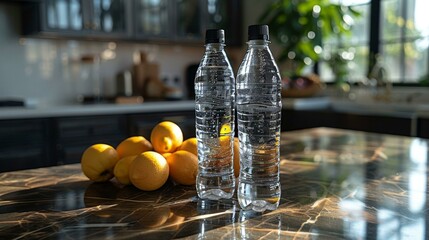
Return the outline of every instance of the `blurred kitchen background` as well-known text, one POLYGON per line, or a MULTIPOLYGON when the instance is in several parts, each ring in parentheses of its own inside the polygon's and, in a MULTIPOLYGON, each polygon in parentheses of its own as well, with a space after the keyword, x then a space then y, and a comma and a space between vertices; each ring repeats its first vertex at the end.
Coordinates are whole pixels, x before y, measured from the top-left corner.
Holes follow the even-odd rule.
POLYGON ((330 127, 429 138, 429 15, 429 0, 312 0, 304 1, 282 0, 72 0, 0 0, 0 107, 0 171, 77 162, 83 149, 93 143, 101 141, 114 145, 126 136, 138 134, 146 135, 157 121, 168 119, 177 122, 184 130, 186 138, 194 135, 193 77, 204 50, 204 33, 206 28, 225 28, 227 43, 226 50, 236 72, 246 50, 247 25, 263 23, 269 24, 272 41, 272 51, 279 65, 283 80, 283 107, 282 132, 313 127, 330 127), (24 144, 28 151, 22 152, 23 141, 28 135, 33 137, 24 144), (16 166, 1 163, 12 159, 16 166))
POLYGON ((198 64, 203 52, 203 32, 206 27, 223 27, 228 28, 230 43, 236 47, 241 44, 242 24, 242 3, 238 1, 134 1, 106 0, 100 1, 56 0, 54 1, 0 1, 0 39, 1 53, 0 60, 1 98, 14 97, 30 101, 40 106, 74 103, 77 95, 90 95, 99 93, 103 96, 115 96, 121 88, 117 83, 121 77, 129 71, 134 74, 133 68, 141 63, 141 52, 145 53, 147 61, 158 64, 157 77, 167 85, 177 88, 181 91, 173 97, 186 98, 186 68, 198 64))
MULTIPOLYGON (((170 94, 175 98, 186 99, 190 90, 187 84, 187 71, 200 61, 203 50, 204 29, 212 27, 222 27, 226 29, 228 42, 227 50, 236 70, 245 51, 246 29, 249 24, 273 21, 269 18, 261 18, 262 13, 277 3, 293 5, 293 1, 247 1, 195 0, 159 1, 145 0, 137 1, 103 0, 83 1, 73 0, 23 1, 2 1, 0 3, 1 54, 0 58, 1 98, 17 97, 42 106, 74 103, 77 95, 99 95, 111 97, 123 92, 130 72, 135 79, 136 66, 142 62, 141 53, 145 53, 144 61, 156 64, 156 78, 178 91, 170 94)), ((383 72, 382 81, 395 85, 428 85, 428 64, 429 20, 424 11, 429 3, 423 0, 406 1, 402 0, 333 0, 329 1, 310 1, 295 7, 284 7, 285 16, 277 15, 278 18, 291 16, 282 28, 270 24, 277 35, 273 37, 274 55, 300 61, 307 67, 302 72, 316 72, 324 83, 343 81, 342 89, 347 93, 353 85, 359 84, 370 87, 385 84, 372 82, 367 79, 375 66, 381 65, 383 72), (340 4, 343 8, 341 23, 332 26, 332 33, 319 32, 305 29, 307 25, 327 24, 322 13, 327 12, 330 3, 340 4), (310 52, 300 51, 306 46, 298 46, 285 54, 281 44, 291 42, 293 38, 303 41, 317 40, 316 44, 308 45, 310 52), (290 11, 309 8, 315 21, 303 16, 293 15, 290 11), (305 40, 287 29, 293 29, 295 24, 306 33, 305 40), (342 65, 347 69, 344 74, 331 66, 342 65), (349 5, 354 12, 344 10, 349 5), (348 32, 342 32, 343 25, 348 32)), ((289 68, 282 68, 285 78, 290 73, 296 74, 297 64, 289 68)), ((310 11, 301 10, 303 15, 310 11)))

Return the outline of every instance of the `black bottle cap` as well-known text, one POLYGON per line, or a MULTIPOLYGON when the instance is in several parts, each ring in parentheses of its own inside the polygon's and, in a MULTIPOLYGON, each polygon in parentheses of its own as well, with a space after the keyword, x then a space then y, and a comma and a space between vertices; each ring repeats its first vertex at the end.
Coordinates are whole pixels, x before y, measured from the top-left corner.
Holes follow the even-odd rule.
POLYGON ((207 29, 206 32, 205 42, 206 44, 211 43, 225 43, 225 34, 223 29, 207 29))
POLYGON ((268 25, 250 25, 248 28, 248 40, 264 40, 269 41, 269 29, 268 25))

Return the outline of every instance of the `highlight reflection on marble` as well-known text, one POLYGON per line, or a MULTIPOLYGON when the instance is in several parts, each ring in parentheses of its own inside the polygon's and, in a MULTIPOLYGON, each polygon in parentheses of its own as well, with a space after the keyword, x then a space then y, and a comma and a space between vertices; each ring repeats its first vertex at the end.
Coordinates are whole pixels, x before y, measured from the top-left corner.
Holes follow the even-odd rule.
POLYGON ((124 187, 113 181, 106 183, 92 183, 82 175, 78 164, 49 168, 4 173, 0 174, 0 239, 29 238, 112 239, 167 239, 172 238, 195 239, 308 239, 364 239, 429 239, 428 204, 428 141, 420 139, 323 128, 283 133, 281 143, 281 173, 282 197, 279 209, 261 214, 242 211, 236 200, 208 201, 198 199, 194 187, 175 186, 171 182, 155 192, 143 192, 131 186, 124 187))

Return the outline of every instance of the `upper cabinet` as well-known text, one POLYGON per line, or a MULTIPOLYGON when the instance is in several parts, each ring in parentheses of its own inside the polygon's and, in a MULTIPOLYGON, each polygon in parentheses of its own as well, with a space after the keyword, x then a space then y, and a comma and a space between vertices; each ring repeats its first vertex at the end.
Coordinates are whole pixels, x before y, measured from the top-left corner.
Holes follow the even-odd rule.
POLYGON ((111 34, 123 36, 127 36, 131 34, 131 20, 130 16, 131 14, 130 1, 124 0, 94 0, 90 1, 82 1, 89 4, 88 8, 89 10, 89 19, 88 23, 92 31, 99 33, 111 34))
POLYGON ((136 0, 135 3, 133 15, 134 17, 133 21, 134 25, 135 35, 138 39, 168 39, 170 34, 170 25, 172 21, 171 16, 171 5, 169 4, 170 0, 136 0))
POLYGON ((204 37, 204 14, 203 10, 205 1, 197 0, 174 0, 174 12, 172 15, 174 16, 174 20, 172 25, 175 36, 176 39, 183 40, 192 41, 196 41, 200 42, 204 37))
POLYGON ((203 11, 205 16, 204 21, 206 29, 213 28, 221 28, 225 30, 226 38, 226 45, 240 45, 242 42, 242 10, 241 1, 235 0, 228 1, 222 0, 205 0, 204 10, 203 11))
POLYGON ((83 3, 81 1, 75 0, 68 1, 64 0, 54 1, 56 0, 49 0, 45 2, 45 6, 41 5, 43 14, 42 17, 44 25, 44 30, 59 31, 81 31, 87 28, 89 29, 89 24, 84 21, 83 7, 83 3))
POLYGON ((239 45, 241 41, 241 0, 235 0, 115 0, 47 0, 27 3, 23 5, 23 35, 54 37, 63 37, 117 39, 143 41, 160 41, 184 43, 200 43, 204 38, 204 30, 210 28, 224 28, 227 35, 227 44, 234 45, 239 45))
POLYGON ((46 0, 36 4, 32 3, 24 6, 24 10, 23 14, 24 34, 37 34, 54 37, 61 36, 75 36, 121 38, 125 38, 131 36, 131 18, 127 17, 131 15, 131 2, 124 0, 92 0, 88 1, 80 0, 46 0), (31 21, 37 20, 38 25, 31 28, 25 25, 31 21))

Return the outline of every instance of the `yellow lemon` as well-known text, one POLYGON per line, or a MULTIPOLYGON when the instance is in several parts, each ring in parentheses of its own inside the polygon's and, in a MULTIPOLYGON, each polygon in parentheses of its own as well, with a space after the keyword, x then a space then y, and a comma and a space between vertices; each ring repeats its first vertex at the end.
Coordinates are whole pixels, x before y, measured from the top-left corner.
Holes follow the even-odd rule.
POLYGON ((185 140, 179 148, 178 150, 184 150, 192 153, 197 156, 198 156, 197 145, 197 140, 194 136, 193 138, 188 138, 190 139, 185 140))
POLYGON ((169 166, 165 158, 160 154, 156 152, 152 151, 146 151, 137 156, 131 164, 129 171, 129 177, 132 184, 136 187, 142 190, 148 191, 152 191, 158 189, 165 184, 168 178, 169 174, 169 166))
POLYGON ((219 133, 220 133, 219 141, 221 146, 228 146, 226 145, 230 144, 231 125, 228 123, 222 125, 219 133))
POLYGON ((114 175, 118 182, 125 185, 129 185, 131 183, 129 177, 129 169, 131 164, 134 160, 136 156, 137 155, 133 155, 131 156, 127 156, 123 158, 120 159, 117 163, 114 168, 114 175))
POLYGON ((220 130, 220 134, 223 135, 231 133, 231 125, 228 123, 226 123, 222 125, 220 130))
POLYGON ((127 157, 125 156, 137 155, 143 152, 148 151, 153 149, 152 145, 147 139, 142 136, 134 136, 128 138, 124 140, 118 145, 116 149, 120 158, 127 157))
POLYGON ((187 151, 181 150, 175 152, 166 158, 169 166, 170 171, 170 175, 173 181, 180 184, 185 185, 192 185, 196 183, 196 179, 198 171, 198 160, 197 156, 187 151))
POLYGON ((155 126, 152 130, 150 139, 155 151, 162 154, 162 153, 173 152, 182 144, 183 140, 183 135, 182 131, 179 126, 172 122, 168 121, 163 121, 155 126))
POLYGON ((234 138, 233 151, 234 149, 234 157, 233 161, 234 169, 234 173, 235 177, 238 177, 240 172, 240 163, 239 146, 239 140, 238 138, 234 138))
POLYGON ((112 146, 105 144, 94 144, 85 150, 81 158, 81 168, 83 172, 89 179, 97 182, 101 182, 106 181, 110 179, 114 176, 113 171, 115 166, 119 159, 118 155, 116 151, 112 146))

